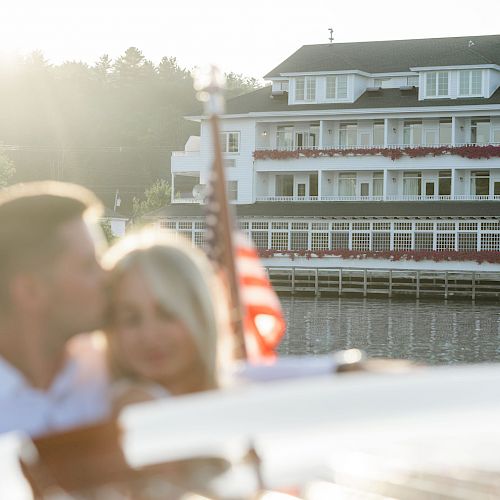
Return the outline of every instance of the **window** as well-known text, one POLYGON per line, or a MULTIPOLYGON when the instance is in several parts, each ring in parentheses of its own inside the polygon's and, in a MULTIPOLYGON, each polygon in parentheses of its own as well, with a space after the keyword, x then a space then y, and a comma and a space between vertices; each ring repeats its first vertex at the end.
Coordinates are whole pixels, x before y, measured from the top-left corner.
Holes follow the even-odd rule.
POLYGON ((293 184, 294 180, 293 175, 276 175, 275 196, 293 196, 293 184))
POLYGON ((295 147, 299 149, 306 148, 314 148, 318 145, 319 131, 319 125, 315 124, 312 124, 309 129, 309 131, 300 131, 296 132, 295 137, 295 147))
POLYGON ((353 230, 366 231, 370 230, 370 222, 353 222, 353 230))
POLYGON ((349 233, 347 232, 332 232, 331 236, 332 238, 332 250, 349 249, 349 233))
POLYGON ((444 97, 448 96, 448 85, 449 73, 445 71, 438 71, 436 72, 430 72, 426 73, 426 97, 444 97))
POLYGON ((308 249, 308 223, 291 223, 290 244, 290 249, 295 250, 308 249))
POLYGON ((482 96, 482 70, 465 70, 459 72, 459 96, 482 96))
POLYGON ((356 173, 350 172, 345 173, 339 173, 339 196, 355 196, 356 192, 356 173))
POLYGON ((229 201, 233 201, 237 200, 238 194, 238 181, 230 180, 232 181, 227 181, 227 193, 228 199, 229 201))
POLYGON ((451 251, 455 250, 455 233, 443 233, 437 235, 436 248, 437 251, 451 251))
POLYGON ((433 250, 433 233, 415 233, 415 250, 419 251, 424 250, 433 250))
POLYGON ((318 174, 316 173, 313 173, 309 174, 309 196, 318 196, 318 174))
POLYGON ((412 146, 417 145, 422 145, 422 125, 421 121, 405 121, 403 127, 403 144, 412 146))
POLYGON ((445 145, 451 144, 452 140, 452 124, 451 120, 441 120, 439 124, 439 143, 442 144, 447 144, 445 145))
POLYGON ((352 238, 352 250, 363 251, 368 251, 370 248, 370 233, 353 233, 352 238))
POLYGON ((476 144, 485 144, 490 142, 490 119, 482 119, 480 120, 471 120, 471 143, 476 144))
POLYGON ((414 196, 421 195, 421 172, 404 172, 403 177, 403 195, 414 196))
POLYGON ((239 146, 240 132, 224 132, 220 134, 221 148, 223 153, 239 153, 239 146))
POLYGON ((257 249, 268 249, 268 232, 266 231, 252 231, 251 234, 252 239, 254 244, 257 249))
POLYGON ((328 249, 328 233, 320 232, 313 232, 311 236, 311 250, 324 250, 328 249))
POLYGON ((459 225, 459 230, 462 231, 477 231, 478 227, 478 223, 476 222, 460 222, 459 225))
POLYGON ((339 146, 353 146, 357 145, 357 123, 341 123, 339 130, 339 146))
POLYGON ((412 235, 409 233, 394 233, 394 249, 395 251, 404 250, 411 250, 412 240, 412 235))
POLYGON ((455 223, 453 222, 438 222, 437 225, 437 230, 440 231, 455 231, 455 223))
POLYGON ((384 181, 383 176, 383 172, 374 172, 373 175, 373 196, 383 197, 383 187, 384 181))
POLYGON ((315 100, 316 96, 316 78, 307 76, 305 77, 299 77, 295 79, 295 100, 300 101, 306 100, 307 101, 311 101, 315 100))
POLYGON ((288 232, 272 232, 271 237, 271 249, 278 250, 287 250, 288 248, 288 232))
POLYGON ((170 229, 175 230, 176 228, 176 223, 175 221, 161 220, 160 223, 160 228, 163 229, 170 229))
POLYGON ((490 182, 489 171, 476 171, 471 173, 471 184, 470 195, 489 195, 489 186, 490 182))
POLYGON ((384 123, 383 121, 381 122, 374 122, 373 127, 373 145, 376 146, 383 146, 384 144, 384 123))
POLYGON ((277 149, 281 150, 284 149, 293 149, 293 132, 294 128, 290 126, 281 126, 277 128, 277 149))
POLYGON ((372 251, 390 251, 390 232, 378 232, 372 234, 372 251))
POLYGON ((448 171, 439 171, 438 190, 439 190, 438 194, 446 196, 451 195, 451 171, 447 170, 448 171))
POLYGON ((477 233, 458 233, 458 251, 477 251, 477 233))
POLYGON ((347 75, 332 75, 326 77, 326 99, 347 99, 348 93, 347 75))
POLYGON ((481 234, 481 250, 486 251, 500 251, 500 234, 481 234))
POLYGON ((481 230, 498 231, 500 230, 500 222, 485 222, 481 223, 481 230))

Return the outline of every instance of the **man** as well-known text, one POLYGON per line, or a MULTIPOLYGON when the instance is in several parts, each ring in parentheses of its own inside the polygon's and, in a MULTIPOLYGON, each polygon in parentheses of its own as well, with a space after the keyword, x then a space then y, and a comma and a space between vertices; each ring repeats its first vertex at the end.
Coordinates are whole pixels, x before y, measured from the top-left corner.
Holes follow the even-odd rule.
POLYGON ((76 336, 83 332, 89 332, 102 327, 106 310, 105 275, 97 260, 92 224, 97 222, 101 206, 93 194, 85 189, 74 185, 50 182, 42 182, 15 186, 0 192, 0 433, 18 429, 34 436, 98 420, 106 416, 108 409, 104 356, 90 335, 76 336))

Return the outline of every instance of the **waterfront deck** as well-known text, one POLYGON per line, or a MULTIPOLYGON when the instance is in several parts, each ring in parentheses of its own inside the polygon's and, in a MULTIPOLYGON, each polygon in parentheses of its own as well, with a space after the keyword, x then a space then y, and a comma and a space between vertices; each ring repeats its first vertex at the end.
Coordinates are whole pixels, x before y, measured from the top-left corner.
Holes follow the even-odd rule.
POLYGON ((417 298, 430 297, 445 299, 494 300, 500 298, 500 272, 450 271, 400 269, 338 268, 278 267, 266 266, 267 271, 276 292, 284 294, 298 294, 322 296, 378 296, 390 298, 400 296, 417 298))

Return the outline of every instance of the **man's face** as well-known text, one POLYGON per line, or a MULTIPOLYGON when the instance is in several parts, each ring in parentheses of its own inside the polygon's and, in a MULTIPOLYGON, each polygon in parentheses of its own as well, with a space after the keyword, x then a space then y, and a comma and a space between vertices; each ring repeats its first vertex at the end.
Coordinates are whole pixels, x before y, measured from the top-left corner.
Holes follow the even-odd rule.
POLYGON ((97 261, 94 241, 87 226, 82 219, 78 218, 62 225, 58 233, 62 248, 49 272, 47 302, 47 319, 52 332, 48 332, 58 344, 63 343, 73 335, 84 332, 88 332, 103 327, 107 305, 105 273, 97 261))

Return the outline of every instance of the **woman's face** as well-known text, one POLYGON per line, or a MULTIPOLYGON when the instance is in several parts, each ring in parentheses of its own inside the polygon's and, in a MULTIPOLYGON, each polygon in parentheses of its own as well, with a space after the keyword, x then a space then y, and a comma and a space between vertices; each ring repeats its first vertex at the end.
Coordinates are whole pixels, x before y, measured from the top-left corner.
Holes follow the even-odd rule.
POLYGON ((117 355, 122 364, 138 376, 162 384, 168 389, 169 383, 177 381, 193 371, 199 371, 202 363, 195 341, 184 323, 166 313, 154 295, 144 275, 138 267, 133 267, 125 273, 118 283, 112 295, 113 319, 112 333, 117 355))

